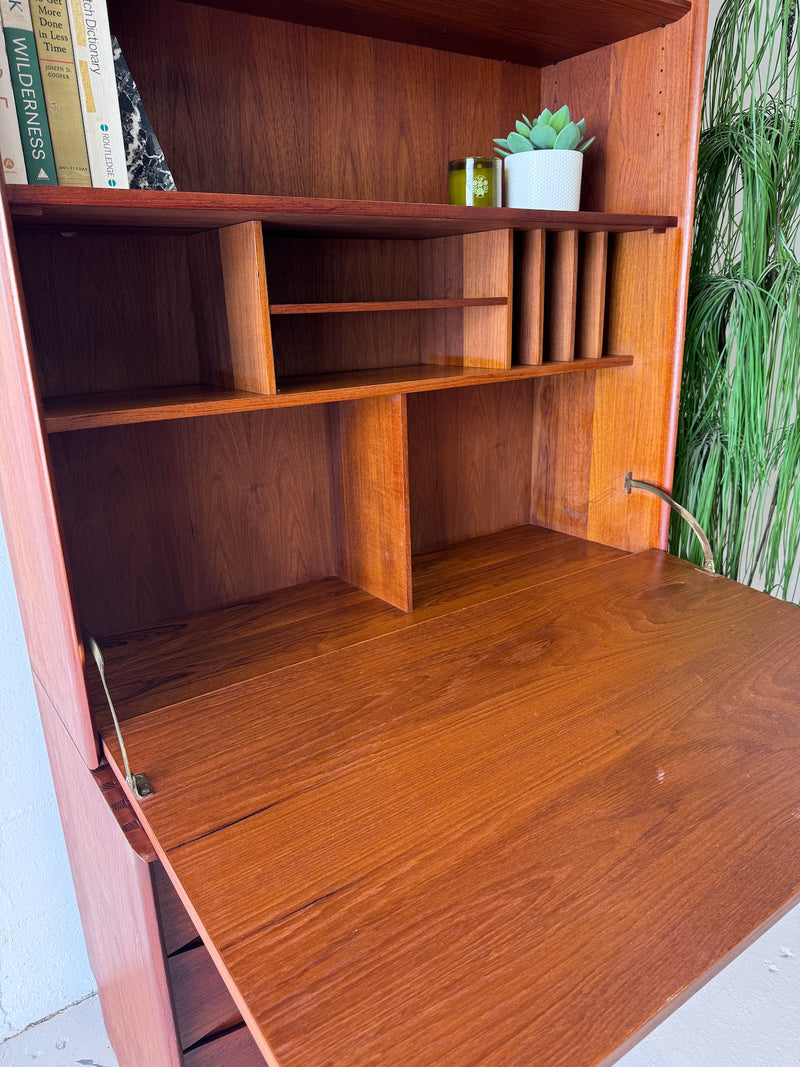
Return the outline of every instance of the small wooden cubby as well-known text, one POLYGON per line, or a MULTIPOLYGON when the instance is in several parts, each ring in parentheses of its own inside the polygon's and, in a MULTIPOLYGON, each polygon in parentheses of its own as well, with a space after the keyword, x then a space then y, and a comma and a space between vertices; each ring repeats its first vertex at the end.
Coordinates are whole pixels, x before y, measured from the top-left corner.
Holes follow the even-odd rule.
POLYGON ((358 0, 109 0, 110 17, 178 184, 177 193, 3 186, 0 345, 0 501, 76 888, 105 1018, 121 1067, 321 1067, 328 1065, 608 1064, 797 893, 796 771, 797 618, 781 607, 665 556, 667 511, 653 498, 625 493, 625 472, 670 485, 686 301, 706 0, 606 0, 480 5, 358 0), (567 103, 598 139, 586 157, 582 212, 542 212, 444 205, 448 159, 484 153, 518 116, 567 103), (97 637, 133 772, 149 775, 155 792, 144 800, 129 789, 116 730, 81 631, 97 637))

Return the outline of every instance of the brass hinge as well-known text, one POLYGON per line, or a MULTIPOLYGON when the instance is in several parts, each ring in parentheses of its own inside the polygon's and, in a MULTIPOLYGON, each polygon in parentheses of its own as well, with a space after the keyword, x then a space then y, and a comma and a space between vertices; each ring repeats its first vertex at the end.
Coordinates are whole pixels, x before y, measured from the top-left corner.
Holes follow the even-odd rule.
POLYGON ((95 638, 83 628, 82 633, 84 644, 91 652, 98 669, 105 694, 114 725, 123 760, 126 781, 133 794, 139 799, 144 799, 154 794, 155 791, 144 773, 132 773, 123 739, 119 721, 108 687, 105 672, 104 658, 95 638))

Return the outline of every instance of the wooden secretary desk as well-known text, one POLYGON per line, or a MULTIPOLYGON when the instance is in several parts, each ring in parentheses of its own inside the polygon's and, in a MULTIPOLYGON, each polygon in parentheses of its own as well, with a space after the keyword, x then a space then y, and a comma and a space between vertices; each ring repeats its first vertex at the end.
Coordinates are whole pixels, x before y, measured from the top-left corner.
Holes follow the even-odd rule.
POLYGON ((0 384, 3 516, 84 928, 109 1033, 122 1067, 397 1065, 582 1067, 611 1062, 799 896, 800 876, 800 612, 665 555, 667 511, 654 497, 624 491, 625 474, 670 486, 685 306, 706 15, 704 0, 562 0, 561 4, 400 0, 226 0, 216 3, 140 0, 111 4, 111 18, 178 183, 179 193, 20 187, 4 189, 0 384), (587 155, 580 214, 444 206, 447 159, 486 152, 519 115, 567 102, 599 139, 587 155), (91 648, 98 643, 132 773, 146 775, 153 795, 134 796, 91 648))

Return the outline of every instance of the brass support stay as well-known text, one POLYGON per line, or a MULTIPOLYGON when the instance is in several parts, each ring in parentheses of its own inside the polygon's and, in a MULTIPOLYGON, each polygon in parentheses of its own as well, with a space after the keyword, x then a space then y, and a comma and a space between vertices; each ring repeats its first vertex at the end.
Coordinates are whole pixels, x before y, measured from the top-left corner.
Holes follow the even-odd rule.
POLYGON ((634 479, 631 471, 626 471, 624 487, 626 493, 630 494, 632 488, 638 488, 652 493, 664 501, 673 509, 687 522, 698 539, 702 548, 704 560, 702 569, 711 574, 716 574, 713 559, 713 553, 706 534, 694 516, 661 488, 651 483, 634 479))
POLYGON ((95 638, 84 628, 82 635, 85 646, 89 648, 97 666, 114 725, 123 760, 126 781, 133 794, 139 799, 144 799, 154 794, 155 790, 151 786, 145 774, 141 773, 134 774, 131 771, 126 749, 123 739, 119 721, 108 687, 105 672, 104 658, 95 638))

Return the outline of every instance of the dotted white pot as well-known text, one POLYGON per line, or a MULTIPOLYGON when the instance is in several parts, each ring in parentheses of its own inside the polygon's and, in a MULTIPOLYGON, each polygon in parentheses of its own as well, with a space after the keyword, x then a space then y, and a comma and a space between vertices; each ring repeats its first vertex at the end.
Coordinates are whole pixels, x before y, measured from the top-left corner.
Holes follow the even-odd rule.
POLYGON ((583 159, 583 153, 572 150, 554 149, 515 153, 504 158, 504 203, 505 207, 573 211, 579 210, 583 159))

